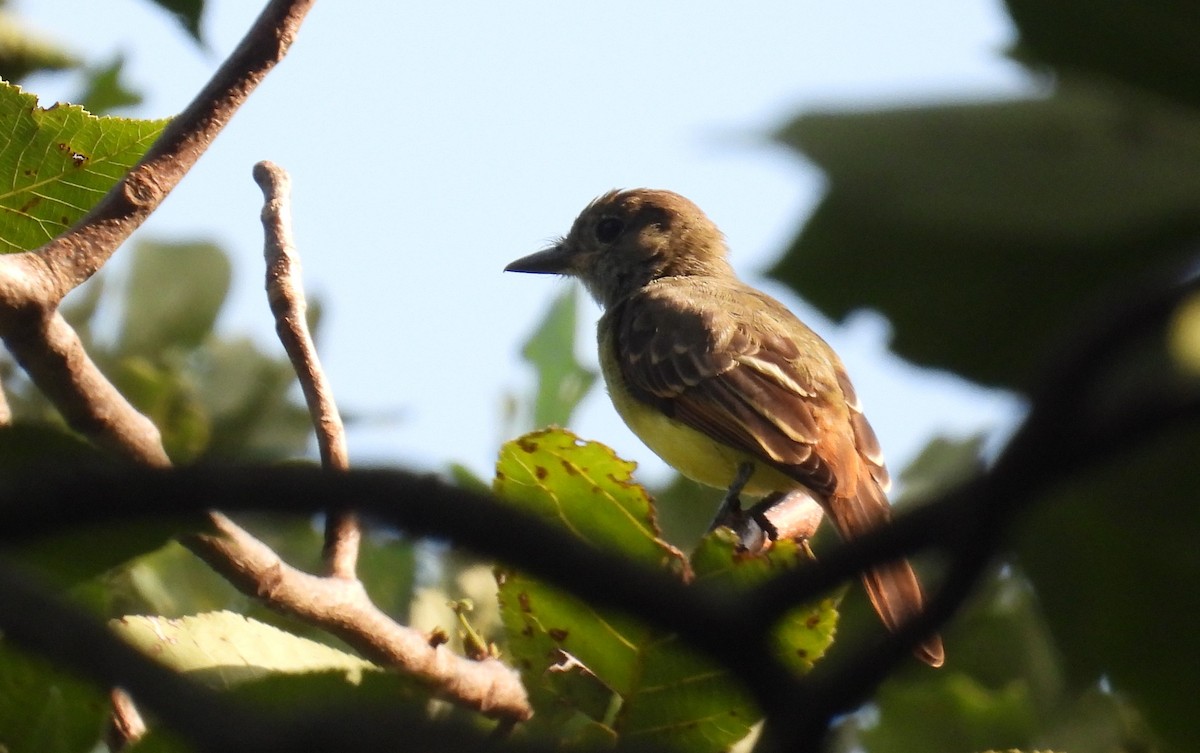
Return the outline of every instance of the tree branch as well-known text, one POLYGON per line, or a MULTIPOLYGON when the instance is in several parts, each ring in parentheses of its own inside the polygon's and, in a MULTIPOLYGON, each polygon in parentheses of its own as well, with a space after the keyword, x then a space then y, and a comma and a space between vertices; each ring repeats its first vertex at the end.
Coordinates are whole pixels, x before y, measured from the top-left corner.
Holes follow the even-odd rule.
POLYGON ((286 564, 271 549, 216 512, 212 516, 218 535, 199 534, 184 537, 182 542, 240 590, 263 601, 274 610, 294 616, 342 638, 369 659, 383 666, 395 667, 429 684, 437 695, 495 718, 523 721, 533 714, 517 672, 495 659, 473 661, 457 655, 442 647, 433 647, 425 634, 399 625, 373 604, 359 580, 309 575, 286 564))
MULTIPOLYGON (((301 281, 300 262, 292 236, 290 202, 290 178, 285 170, 266 160, 255 165, 253 175, 265 195, 262 216, 265 237, 266 285, 268 301, 276 322, 276 331, 298 377, 314 425, 323 468, 345 471, 349 466, 344 427, 335 403, 331 386, 321 366, 307 323, 306 312, 307 306, 301 281)), ((355 579, 361 532, 356 514, 342 508, 326 510, 324 557, 327 575, 347 579, 355 579)))
POLYGON ((140 462, 161 466, 167 463, 156 428, 117 392, 90 360, 71 329, 56 311, 63 296, 93 275, 135 229, 139 227, 184 176, 257 85, 286 52, 313 0, 272 0, 239 45, 183 113, 177 115, 143 157, 75 226, 35 251, 0 257, 0 336, 37 387, 53 402, 70 425, 97 445, 140 462))
MULTIPOLYGON (((101 372, 86 352, 77 334, 58 312, 54 311, 46 317, 26 320, 15 326, 2 328, 4 341, 16 360, 57 409, 70 426, 98 446, 112 453, 150 466, 163 467, 171 464, 162 446, 160 431, 150 420, 134 408, 101 372)), ((0 315, 0 326, 11 322, 0 315)))
MULTIPOLYGON (((28 573, 17 573, 0 564, 0 628, 8 642, 49 658, 104 687, 123 687, 139 699, 139 704, 200 751, 219 753, 258 753, 343 750, 410 750, 477 751, 489 747, 483 736, 465 724, 435 724, 393 704, 362 707, 329 706, 292 712, 274 710, 261 705, 250 705, 228 694, 214 692, 159 664, 117 636, 89 613, 48 595, 50 589, 32 581, 28 573)), ((551 753, 546 745, 527 743, 520 748, 527 753, 551 753)))
POLYGON ((285 56, 314 0, 271 0, 233 52, 182 113, 175 117, 143 157, 75 226, 31 254, 18 255, 40 281, 40 300, 48 308, 99 270, 125 239, 142 224, 183 178, 266 75, 285 56))

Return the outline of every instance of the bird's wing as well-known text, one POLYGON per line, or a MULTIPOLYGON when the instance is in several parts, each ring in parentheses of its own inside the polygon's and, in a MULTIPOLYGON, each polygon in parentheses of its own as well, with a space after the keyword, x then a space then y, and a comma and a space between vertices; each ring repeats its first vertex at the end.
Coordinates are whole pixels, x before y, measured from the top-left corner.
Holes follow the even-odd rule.
POLYGON ((717 286, 697 280, 653 285, 614 311, 614 348, 627 389, 636 398, 712 438, 762 459, 822 495, 838 493, 840 484, 855 484, 856 468, 841 469, 851 477, 839 479, 839 458, 854 457, 856 448, 886 478, 873 432, 857 408, 857 401, 836 357, 825 343, 776 301, 745 286, 717 286))

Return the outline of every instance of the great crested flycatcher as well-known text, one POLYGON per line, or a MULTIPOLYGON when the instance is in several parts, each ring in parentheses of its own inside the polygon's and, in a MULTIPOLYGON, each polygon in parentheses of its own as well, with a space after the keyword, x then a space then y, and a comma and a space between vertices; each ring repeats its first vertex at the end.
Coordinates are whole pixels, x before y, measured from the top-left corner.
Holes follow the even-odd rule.
MULTIPOLYGON (((885 492, 889 482, 876 437, 866 420, 843 366, 831 348, 778 301, 739 281, 728 262, 723 234, 694 203, 670 191, 639 189, 606 193, 588 205, 575 221, 568 235, 547 249, 510 263, 506 271, 576 276, 605 309, 598 326, 601 369, 614 406, 627 424, 653 451, 686 476, 713 487, 728 488, 742 481, 745 493, 760 497, 802 488, 820 503, 843 538, 851 539, 889 521, 890 509, 885 492)), ((869 598, 885 626, 893 630, 922 609, 922 593, 914 572, 905 560, 880 564, 862 575, 869 598)), ((934 634, 917 647, 916 656, 934 667, 945 660, 940 638, 934 634)))

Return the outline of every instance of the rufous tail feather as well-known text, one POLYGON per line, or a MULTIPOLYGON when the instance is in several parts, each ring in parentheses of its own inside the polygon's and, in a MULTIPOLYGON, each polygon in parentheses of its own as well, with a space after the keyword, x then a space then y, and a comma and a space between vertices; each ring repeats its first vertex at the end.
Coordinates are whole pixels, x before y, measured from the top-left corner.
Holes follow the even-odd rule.
MULTIPOLYGON (((871 603, 885 626, 893 632, 923 609, 924 599, 916 574, 905 559, 879 565, 864 573, 862 579, 871 603)), ((830 500, 830 515, 841 536, 848 541, 890 521, 890 507, 883 492, 864 467, 859 481, 857 493, 854 497, 840 497, 830 500)), ((914 648, 914 655, 932 667, 941 666, 945 660, 941 638, 934 633, 914 648)))

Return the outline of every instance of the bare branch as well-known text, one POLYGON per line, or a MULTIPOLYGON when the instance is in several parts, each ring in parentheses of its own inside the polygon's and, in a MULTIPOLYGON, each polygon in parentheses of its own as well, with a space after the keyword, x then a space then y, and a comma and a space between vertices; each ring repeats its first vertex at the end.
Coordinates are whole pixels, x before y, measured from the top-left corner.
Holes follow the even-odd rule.
MULTIPOLYGON (((56 310, 48 316, 39 318, 25 317, 15 326, 3 327, 4 341, 16 360, 59 411, 70 426, 101 448, 150 466, 163 467, 170 465, 157 427, 130 404, 99 370, 86 352, 78 336, 56 310)), ((0 322, 12 325, 11 321, 0 317, 0 322)))
POLYGON ((523 721, 533 714, 518 672, 491 658, 473 662, 442 647, 432 648, 427 635, 399 625, 373 604, 358 580, 313 576, 285 564, 271 549, 216 512, 210 516, 219 535, 188 535, 182 542, 243 592, 259 599, 276 611, 290 614, 339 636, 375 663, 397 668, 428 683, 438 695, 495 718, 523 721))
POLYGON ((67 293, 92 276, 132 232, 143 223, 186 174, 270 70, 285 56, 314 0, 274 0, 267 5, 245 37, 187 108, 169 124, 139 163, 126 174, 79 223, 32 254, 23 254, 12 258, 21 259, 41 282, 38 300, 55 306, 67 293))
MULTIPOLYGON (((347 470, 349 466, 344 427, 335 403, 331 386, 321 366, 305 317, 307 305, 301 281, 301 266, 292 236, 290 202, 290 178, 286 171, 270 162, 264 161, 255 165, 253 175, 265 195, 262 216, 265 237, 266 285, 268 301, 276 322, 276 330, 300 382, 314 426, 323 467, 333 470, 347 470)), ((333 509, 326 512, 324 557, 327 574, 333 577, 351 579, 355 578, 361 532, 356 515, 349 510, 333 509)))
POLYGON ((94 274, 137 227, 147 218, 188 171, 261 80, 285 54, 313 0, 275 0, 268 5, 237 48, 183 113, 174 119, 140 161, 75 226, 36 251, 0 258, 0 335, 37 387, 52 401, 72 427, 103 448, 144 463, 160 466, 168 463, 157 431, 145 417, 137 413, 99 372, 83 350, 76 335, 56 311, 63 296, 94 274))

